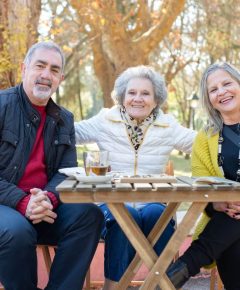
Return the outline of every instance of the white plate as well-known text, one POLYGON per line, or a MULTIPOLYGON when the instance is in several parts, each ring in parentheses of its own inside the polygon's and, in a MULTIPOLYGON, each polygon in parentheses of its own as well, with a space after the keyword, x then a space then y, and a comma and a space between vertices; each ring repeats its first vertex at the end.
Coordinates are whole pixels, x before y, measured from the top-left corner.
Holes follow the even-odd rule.
POLYGON ((112 175, 98 176, 88 176, 78 175, 74 175, 75 178, 79 181, 85 183, 107 183, 111 181, 112 177, 112 175))
POLYGON ((85 175, 85 172, 84 168, 80 167, 73 167, 69 168, 63 168, 58 170, 59 172, 64 174, 70 177, 75 177, 75 175, 85 175))

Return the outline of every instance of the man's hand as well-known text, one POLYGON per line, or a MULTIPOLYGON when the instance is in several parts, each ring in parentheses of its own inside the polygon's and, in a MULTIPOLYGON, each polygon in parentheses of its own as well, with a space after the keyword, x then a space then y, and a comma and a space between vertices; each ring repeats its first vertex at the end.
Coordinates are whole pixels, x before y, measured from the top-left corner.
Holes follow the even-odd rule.
POLYGON ((50 200, 47 195, 47 192, 37 188, 34 188, 30 190, 31 195, 26 211, 26 217, 31 220, 32 220, 33 224, 40 223, 38 222, 44 221, 49 223, 53 223, 57 216, 55 212, 52 211, 53 207, 50 200))
POLYGON ((217 211, 221 211, 226 213, 226 214, 232 218, 240 220, 240 202, 216 202, 214 203, 213 204, 213 208, 217 211))

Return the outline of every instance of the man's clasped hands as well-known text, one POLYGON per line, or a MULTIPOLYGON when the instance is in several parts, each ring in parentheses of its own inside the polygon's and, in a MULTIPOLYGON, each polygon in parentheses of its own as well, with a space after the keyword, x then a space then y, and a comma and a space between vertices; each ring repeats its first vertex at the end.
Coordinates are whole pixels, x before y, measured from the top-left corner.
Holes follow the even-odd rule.
POLYGON ((43 221, 53 224, 56 218, 57 218, 57 214, 53 211, 53 207, 49 198, 47 194, 47 191, 44 191, 38 188, 34 188, 30 190, 31 196, 28 204, 27 207, 25 216, 35 224, 39 223, 43 221))

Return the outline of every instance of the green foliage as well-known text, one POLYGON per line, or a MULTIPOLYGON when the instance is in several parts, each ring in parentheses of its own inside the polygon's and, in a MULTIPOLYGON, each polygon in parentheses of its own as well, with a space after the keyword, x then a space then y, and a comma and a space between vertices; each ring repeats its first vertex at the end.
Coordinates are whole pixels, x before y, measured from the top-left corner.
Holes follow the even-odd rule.
POLYGON ((98 113, 103 106, 102 92, 98 84, 98 82, 93 72, 89 66, 81 66, 79 65, 73 73, 68 76, 67 80, 63 83, 60 100, 61 105, 69 109, 74 115, 76 121, 83 119, 87 119, 93 116, 98 113))
POLYGON ((78 145, 76 146, 77 150, 77 157, 78 165, 79 167, 83 167, 83 152, 88 150, 88 149, 87 145, 78 145))
POLYGON ((185 154, 180 154, 179 151, 174 150, 171 155, 170 158, 171 161, 172 159, 174 166, 174 175, 179 176, 177 175, 182 175, 191 176, 191 164, 189 157, 187 160, 185 154))

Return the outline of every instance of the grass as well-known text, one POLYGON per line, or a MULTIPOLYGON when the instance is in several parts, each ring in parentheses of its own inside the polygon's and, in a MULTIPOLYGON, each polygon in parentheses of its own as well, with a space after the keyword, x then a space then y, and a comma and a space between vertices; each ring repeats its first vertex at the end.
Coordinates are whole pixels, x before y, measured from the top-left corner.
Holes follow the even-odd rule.
POLYGON ((179 154, 179 152, 175 150, 171 153, 170 160, 172 160, 174 164, 174 173, 176 176, 180 175, 191 176, 191 167, 190 160, 189 156, 187 160, 185 157, 185 154, 179 154))
POLYGON ((84 151, 88 151, 89 149, 87 145, 78 145, 76 146, 77 152, 77 157, 78 165, 79 167, 83 167, 83 153, 84 151))

